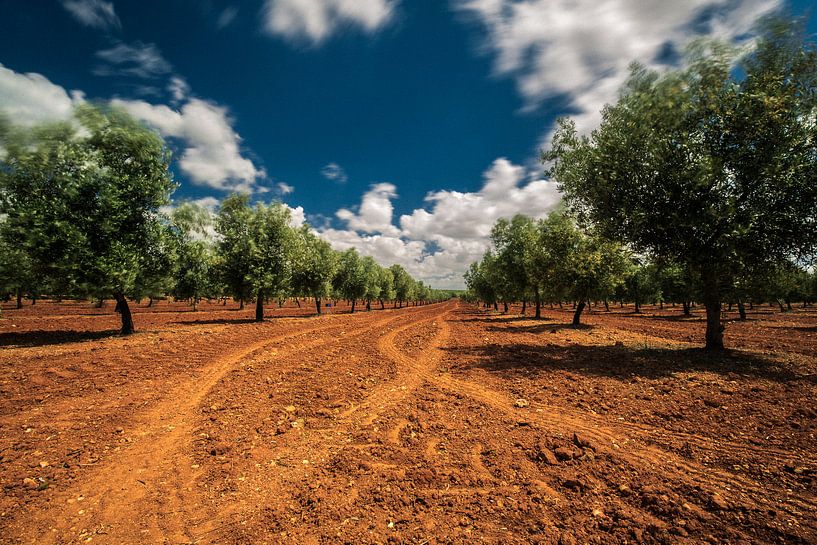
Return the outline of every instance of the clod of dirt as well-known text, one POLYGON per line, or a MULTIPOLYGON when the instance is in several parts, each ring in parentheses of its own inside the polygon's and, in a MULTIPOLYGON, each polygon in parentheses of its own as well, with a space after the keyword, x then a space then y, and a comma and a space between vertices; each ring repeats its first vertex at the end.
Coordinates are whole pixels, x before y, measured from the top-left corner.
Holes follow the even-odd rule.
POLYGON ((629 486, 625 485, 627 484, 623 484, 618 487, 618 489, 619 493, 623 496, 629 496, 632 492, 632 491, 629 486))
POLYGON ((591 441, 582 435, 574 432, 573 441, 575 445, 581 448, 587 448, 591 449, 595 451, 596 450, 595 446, 591 442, 591 441))
POLYGON ((36 489, 40 486, 39 485, 35 479, 27 477, 23 479, 23 484, 26 488, 31 489, 36 489))
POLYGON ((295 413, 297 409, 296 408, 294 405, 290 405, 286 407, 285 406, 285 411, 289 413, 295 413))
POLYGON ((537 458, 542 461, 543 461, 549 465, 558 465, 558 459, 550 449, 542 445, 537 448, 537 458))
POLYGON ((714 493, 710 498, 710 504, 714 509, 721 510, 727 510, 729 507, 728 503, 725 500, 720 494, 714 493))
POLYGON ((305 425, 305 421, 303 419, 299 418, 300 419, 297 419, 291 423, 291 427, 295 429, 303 429, 305 425))
POLYGON ((520 398, 515 401, 514 405, 519 408, 524 408, 529 406, 529 402, 526 400, 522 398, 520 398))
POLYGON ((573 449, 565 447, 558 447, 555 451, 555 455, 558 460, 565 461, 572 460, 574 456, 573 449))

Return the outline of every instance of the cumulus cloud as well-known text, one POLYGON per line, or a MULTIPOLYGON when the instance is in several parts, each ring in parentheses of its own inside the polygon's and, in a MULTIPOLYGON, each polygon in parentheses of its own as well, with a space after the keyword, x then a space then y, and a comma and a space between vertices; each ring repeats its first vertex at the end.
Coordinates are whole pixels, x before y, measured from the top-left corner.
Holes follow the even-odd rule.
POLYGON ((257 184, 257 180, 266 176, 264 171, 255 166, 253 162, 242 155, 240 147, 241 138, 234 130, 226 108, 200 99, 194 98, 187 101, 179 111, 164 105, 154 105, 144 101, 115 99, 111 103, 124 108, 133 116, 156 128, 164 136, 182 140, 185 147, 179 159, 179 167, 194 183, 225 191, 253 192, 264 191, 257 184))
POLYGON ((681 52, 688 41, 697 36, 715 36, 728 40, 742 39, 750 32, 756 19, 780 7, 780 0, 687 0, 679 3, 662 0, 454 0, 454 5, 477 20, 487 32, 484 48, 495 56, 494 68, 497 75, 514 77, 519 92, 530 109, 555 96, 567 97, 579 130, 585 133, 596 127, 600 119, 599 112, 604 104, 615 100, 617 91, 628 75, 628 66, 633 60, 656 68, 668 61, 666 52, 681 52))
POLYGON ((28 126, 47 121, 64 120, 71 118, 74 106, 78 103, 83 101, 83 94, 78 91, 73 91, 69 94, 64 88, 54 84, 42 75, 35 73, 21 74, 0 65, 0 108, 14 123, 28 126))
POLYGON ((353 212, 347 209, 341 209, 336 212, 336 216, 345 222, 350 229, 367 233, 381 233, 395 236, 399 234, 398 230, 392 223, 393 210, 392 199, 397 198, 396 187, 389 183, 379 183, 371 186, 369 190, 363 196, 358 213, 353 212))
POLYGON ((62 5, 77 21, 86 26, 103 30, 111 30, 115 28, 121 28, 121 23, 115 12, 113 3, 100 0, 63 0, 62 5))
POLYGON ((339 164, 332 162, 323 167, 321 173, 326 179, 342 184, 348 181, 348 177, 344 169, 339 165, 339 164))
POLYGON ((291 41, 309 43, 313 45, 319 45, 331 36, 346 27, 357 27, 368 33, 373 33, 385 25, 392 19, 398 0, 267 0, 263 10, 263 22, 265 30, 270 34, 280 36, 291 41))
POLYGON ((153 44, 146 44, 137 41, 132 44, 119 43, 113 47, 108 49, 97 51, 96 56, 104 62, 94 69, 93 74, 100 76, 126 76, 144 78, 153 78, 167 74, 171 72, 172 66, 162 55, 158 48, 153 44))
POLYGON ((293 193, 295 189, 293 186, 288 184, 284 182, 278 182, 275 187, 278 192, 282 195, 287 195, 293 193))
POLYGON ((471 262, 480 258, 489 245, 490 230, 497 219, 521 213, 535 217, 542 217, 555 207, 561 198, 554 182, 530 177, 525 168, 500 157, 484 172, 482 188, 476 192, 439 191, 430 193, 425 197, 429 208, 420 208, 400 217, 398 226, 394 224, 392 199, 398 197, 395 186, 385 183, 373 185, 363 196, 357 214, 347 209, 340 209, 336 215, 346 226, 342 229, 325 226, 317 231, 337 249, 342 250, 353 247, 365 255, 370 255, 383 264, 399 263, 414 276, 440 288, 461 288, 463 284, 462 276, 471 262))

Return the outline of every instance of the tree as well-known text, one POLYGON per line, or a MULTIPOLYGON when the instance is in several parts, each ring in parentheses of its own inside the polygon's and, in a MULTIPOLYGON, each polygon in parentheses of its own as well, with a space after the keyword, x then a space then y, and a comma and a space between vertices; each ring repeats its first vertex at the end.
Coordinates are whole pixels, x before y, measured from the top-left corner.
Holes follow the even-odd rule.
POLYGON ((380 267, 371 256, 367 256, 362 259, 364 270, 365 282, 365 293, 363 297, 366 301, 366 309, 367 311, 371 310, 371 301, 379 298, 381 289, 380 267))
POLYGON ((251 298, 253 288, 250 278, 252 263, 252 244, 250 236, 250 221, 253 211, 249 204, 249 196, 240 194, 232 194, 222 201, 216 218, 215 229, 219 237, 216 250, 216 273, 231 295, 240 302, 240 308, 244 309, 244 302, 251 298))
POLYGON ((291 275, 291 262, 294 234, 290 224, 290 210, 278 202, 267 205, 259 203, 248 217, 249 255, 249 270, 247 276, 248 282, 256 295, 256 322, 264 321, 264 302, 267 295, 280 295, 288 288, 291 275))
POLYGON ((379 301, 382 309, 385 309, 385 300, 393 300, 396 295, 394 284, 394 276, 391 269, 382 267, 379 270, 378 282, 380 290, 379 291, 379 301))
POLYGON ((295 232, 296 246, 293 259, 292 286, 296 294, 300 293, 314 297, 317 313, 322 314, 322 298, 329 297, 332 289, 332 281, 337 271, 338 265, 338 256, 328 242, 316 236, 306 224, 295 232))
POLYGON ((529 217, 522 215, 516 215, 509 221, 503 218, 499 219, 492 229, 491 234, 491 240, 497 254, 497 258, 512 289, 509 297, 513 300, 521 300, 523 305, 522 312, 524 314, 529 295, 535 291, 538 300, 539 287, 532 276, 532 271, 528 265, 535 250, 536 229, 534 221, 529 217))
POLYGON ((357 252, 353 247, 340 254, 338 270, 333 281, 333 287, 340 295, 351 302, 351 312, 354 313, 357 300, 363 297, 366 293, 366 271, 364 263, 357 252))
POLYGON ((27 129, 4 130, 0 145, 7 150, 0 169, 0 213, 7 214, 6 231, 13 246, 22 250, 31 260, 33 272, 37 278, 47 279, 57 292, 84 295, 105 293, 114 297, 121 315, 121 334, 130 334, 135 330, 127 298, 136 294, 141 273, 157 261, 147 258, 148 249, 158 244, 157 237, 160 232, 158 208, 167 203, 174 184, 168 169, 170 154, 161 138, 119 109, 84 105, 76 109, 76 118, 83 129, 80 133, 71 123, 45 125, 27 129))
POLYGON ((814 253, 817 241, 817 156, 814 152, 817 130, 815 115, 817 104, 817 50, 803 40, 802 29, 774 20, 765 24, 754 53, 740 59, 724 45, 700 43, 690 50, 687 67, 661 75, 636 66, 615 105, 604 108, 600 127, 588 137, 578 137, 573 121, 562 120, 543 159, 549 163, 548 173, 558 182, 572 208, 609 238, 625 241, 639 252, 687 266, 700 278, 702 299, 707 311, 706 348, 723 349, 721 302, 737 274, 749 264, 774 264, 814 253))
POLYGON ((187 202, 183 203, 172 211, 171 216, 170 231, 175 254, 173 296, 178 299, 190 299, 195 312, 199 299, 205 294, 212 294, 212 276, 214 260, 213 246, 207 238, 212 224, 212 219, 208 210, 196 204, 187 202))
POLYGON ((395 293, 395 297, 400 307, 408 300, 411 294, 411 285, 412 279, 402 266, 395 264, 390 267, 393 278, 395 293))

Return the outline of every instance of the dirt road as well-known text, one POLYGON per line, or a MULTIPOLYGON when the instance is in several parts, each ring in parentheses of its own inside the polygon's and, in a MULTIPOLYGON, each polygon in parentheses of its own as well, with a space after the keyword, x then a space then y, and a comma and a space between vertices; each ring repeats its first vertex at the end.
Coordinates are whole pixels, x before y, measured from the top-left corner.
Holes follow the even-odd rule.
POLYGON ((803 312, 784 321, 753 321, 752 349, 721 357, 708 357, 683 341, 700 323, 653 320, 654 330, 623 315, 591 315, 584 329, 565 328, 563 313, 546 311, 545 321, 488 313, 456 301, 428 306, 311 318, 295 308, 278 311, 283 317, 257 325, 214 308, 190 315, 145 313, 142 333, 126 339, 104 333, 109 316, 73 317, 63 309, 62 327, 45 334, 35 332, 36 315, 0 324, 0 452, 4 495, 0 507, 1 541, 9 543, 563 543, 813 543, 817 541, 815 357, 808 349, 816 316, 803 312), (802 341, 769 354, 755 349, 773 341, 783 326, 802 341))

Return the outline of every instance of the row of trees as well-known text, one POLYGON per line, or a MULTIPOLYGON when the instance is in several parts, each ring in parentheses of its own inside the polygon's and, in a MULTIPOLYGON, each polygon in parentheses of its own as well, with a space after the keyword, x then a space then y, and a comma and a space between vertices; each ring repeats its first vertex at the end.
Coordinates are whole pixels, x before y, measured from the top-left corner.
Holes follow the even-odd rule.
POLYGON ((116 108, 80 105, 73 121, 23 128, 0 119, 0 293, 25 293, 116 300, 124 335, 134 331, 128 300, 169 295, 196 303, 203 297, 233 297, 242 302, 256 300, 256 319, 262 321, 267 298, 312 297, 320 314, 324 297, 349 299, 353 312, 359 299, 370 309, 373 301, 403 303, 435 300, 447 296, 415 280, 398 264, 386 269, 353 249, 337 253, 307 226, 292 228, 289 209, 280 203, 251 205, 247 196, 233 195, 223 201, 215 218, 206 210, 188 202, 163 215, 175 186, 169 170, 170 154, 161 137, 116 108))
MULTIPOLYGON (((609 310, 610 301, 633 303, 637 314, 645 303, 682 305, 684 315, 690 315, 693 303, 702 300, 704 289, 700 277, 688 266, 667 261, 656 261, 634 254, 623 246, 578 226, 570 214, 560 211, 538 221, 519 214, 511 220, 500 219, 493 227, 491 235, 492 246, 478 262, 472 264, 465 276, 469 298, 495 308, 502 304, 506 313, 510 303, 521 301, 523 315, 530 300, 535 306, 534 317, 541 318, 541 304, 560 305, 566 301, 574 304, 573 324, 579 326, 583 310, 594 301, 609 310)), ((793 301, 801 302, 805 306, 817 302, 817 272, 811 272, 789 261, 776 268, 765 270, 764 274, 736 278, 730 289, 724 293, 724 302, 736 307, 742 319, 746 319, 746 307, 767 302, 778 305, 781 311, 791 310, 793 301)))
MULTIPOLYGON (((624 248, 655 263, 677 267, 689 292, 681 299, 702 301, 707 313, 706 346, 711 349, 723 349, 722 303, 735 293, 746 295, 765 280, 813 265, 817 244, 817 47, 806 40, 802 23, 771 19, 761 22, 755 47, 748 55, 718 42, 697 42, 688 51, 684 68, 660 73, 635 65, 615 104, 604 107, 600 126, 588 136, 580 135, 571 119, 560 120, 549 150, 541 154, 548 175, 559 184, 569 211, 583 228, 579 230, 559 214, 538 228, 542 255, 561 254, 560 243, 569 248, 563 261, 546 258, 537 273, 555 282, 534 289, 568 290, 570 297, 580 302, 611 291, 610 281, 620 275, 627 262, 619 249, 624 248), (552 241, 548 233, 569 230, 552 241)), ((472 284, 490 275, 491 268, 481 264, 470 275, 472 284)), ((490 285, 501 292, 509 287, 490 281, 490 285)), ((509 277, 517 278, 521 269, 516 265, 509 277)))

